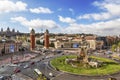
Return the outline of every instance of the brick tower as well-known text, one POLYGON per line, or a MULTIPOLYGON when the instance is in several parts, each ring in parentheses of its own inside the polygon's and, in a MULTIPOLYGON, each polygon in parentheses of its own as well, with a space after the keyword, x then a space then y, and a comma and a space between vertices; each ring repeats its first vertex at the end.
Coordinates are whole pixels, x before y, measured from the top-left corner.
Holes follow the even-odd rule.
POLYGON ((30 33, 30 49, 33 50, 35 49, 35 30, 33 28, 30 33))
POLYGON ((49 32, 47 28, 46 31, 44 34, 44 46, 47 50, 49 47, 49 32))

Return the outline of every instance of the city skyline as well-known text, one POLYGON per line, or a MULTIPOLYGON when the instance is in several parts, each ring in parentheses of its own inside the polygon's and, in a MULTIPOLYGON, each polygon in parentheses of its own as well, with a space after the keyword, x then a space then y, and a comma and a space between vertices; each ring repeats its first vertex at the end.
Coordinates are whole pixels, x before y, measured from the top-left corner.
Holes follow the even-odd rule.
POLYGON ((120 4, 120 0, 114 0, 116 1, 110 0, 85 0, 87 1, 79 0, 69 0, 71 1, 65 0, 50 0, 26 0, 0 0, 0 28, 4 28, 2 29, 6 30, 8 26, 11 29, 15 28, 15 30, 19 30, 21 32, 31 32, 29 31, 33 28, 37 32, 41 32, 46 30, 44 29, 49 29, 50 32, 55 33, 88 33, 102 35, 119 35, 120 33, 120 8, 119 10, 120 4))

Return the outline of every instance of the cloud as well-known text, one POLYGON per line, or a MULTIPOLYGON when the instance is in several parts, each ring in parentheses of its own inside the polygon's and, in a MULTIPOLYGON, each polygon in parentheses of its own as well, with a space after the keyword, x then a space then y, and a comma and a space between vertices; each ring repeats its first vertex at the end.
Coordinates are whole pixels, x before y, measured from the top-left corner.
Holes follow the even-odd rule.
POLYGON ((105 20, 110 18, 111 16, 111 14, 110 13, 106 13, 102 12, 104 13, 98 13, 100 14, 95 13, 91 14, 85 14, 81 16, 79 16, 79 19, 87 19, 100 20, 105 20))
POLYGON ((120 18, 106 21, 102 21, 94 23, 88 24, 84 24, 72 23, 68 25, 70 26, 62 27, 60 26, 55 23, 54 21, 50 20, 43 20, 39 19, 27 20, 26 18, 19 16, 21 17, 15 17, 10 19, 14 22, 18 22, 22 25, 28 27, 29 29, 34 28, 38 29, 39 28, 47 28, 51 30, 52 32, 57 33, 61 32, 64 33, 86 33, 90 34, 89 33, 93 34, 102 35, 119 35, 120 33, 120 26, 119 28, 120 24, 119 25, 120 21, 120 18))
POLYGON ((34 28, 46 28, 50 29, 58 27, 58 25, 52 20, 46 20, 36 19, 30 20, 30 21, 23 17, 19 16, 20 17, 15 17, 10 19, 14 22, 18 22, 22 25, 28 27, 29 29, 34 28))
POLYGON ((73 32, 71 33, 89 33, 101 35, 119 35, 120 34, 119 30, 120 32, 120 17, 119 19, 115 19, 104 22, 100 21, 102 22, 93 23, 89 24, 76 24, 78 23, 70 24, 65 30, 64 28, 65 31, 64 32, 69 33, 73 32))
POLYGON ((102 11, 98 13, 93 13, 81 15, 80 14, 79 19, 87 19, 100 20, 108 20, 113 18, 117 18, 120 17, 120 8, 119 10, 120 6, 120 0, 113 0, 115 1, 109 0, 103 0, 102 2, 96 1, 92 4, 97 7, 102 11))
POLYGON ((60 8, 56 10, 61 11, 62 11, 62 8, 60 8))
POLYGON ((14 12, 25 11, 27 6, 27 4, 21 1, 13 2, 9 0, 0 0, 0 13, 5 13, 14 12))
POLYGON ((73 16, 74 14, 74 10, 71 8, 69 8, 69 10, 72 14, 73 16))
POLYGON ((69 17, 62 18, 64 17, 60 16, 57 16, 59 17, 59 21, 67 23, 74 23, 76 20, 69 17))
POLYGON ((48 8, 40 7, 36 8, 34 8, 32 9, 31 7, 30 12, 39 14, 40 13, 46 13, 50 14, 54 12, 52 11, 48 8))

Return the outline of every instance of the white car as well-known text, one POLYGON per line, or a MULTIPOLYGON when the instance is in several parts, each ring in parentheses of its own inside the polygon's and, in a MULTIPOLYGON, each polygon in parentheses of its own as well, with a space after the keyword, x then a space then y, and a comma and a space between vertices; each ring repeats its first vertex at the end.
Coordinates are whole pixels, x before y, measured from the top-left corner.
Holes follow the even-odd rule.
POLYGON ((51 57, 47 56, 45 58, 47 59, 51 57))
POLYGON ((50 71, 49 76, 54 77, 53 72, 52 74, 50 71))
POLYGON ((29 68, 29 64, 28 66, 27 64, 23 67, 24 69, 29 68))
POLYGON ((3 80, 4 78, 5 77, 0 75, 0 80, 3 80))

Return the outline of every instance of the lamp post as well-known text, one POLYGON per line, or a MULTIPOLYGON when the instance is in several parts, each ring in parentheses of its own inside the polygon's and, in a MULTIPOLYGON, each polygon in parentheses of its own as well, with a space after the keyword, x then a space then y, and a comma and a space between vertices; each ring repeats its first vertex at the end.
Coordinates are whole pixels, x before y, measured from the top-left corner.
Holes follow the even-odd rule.
POLYGON ((2 53, 2 55, 5 54, 5 43, 6 41, 7 40, 3 39, 2 40, 4 47, 2 53))

